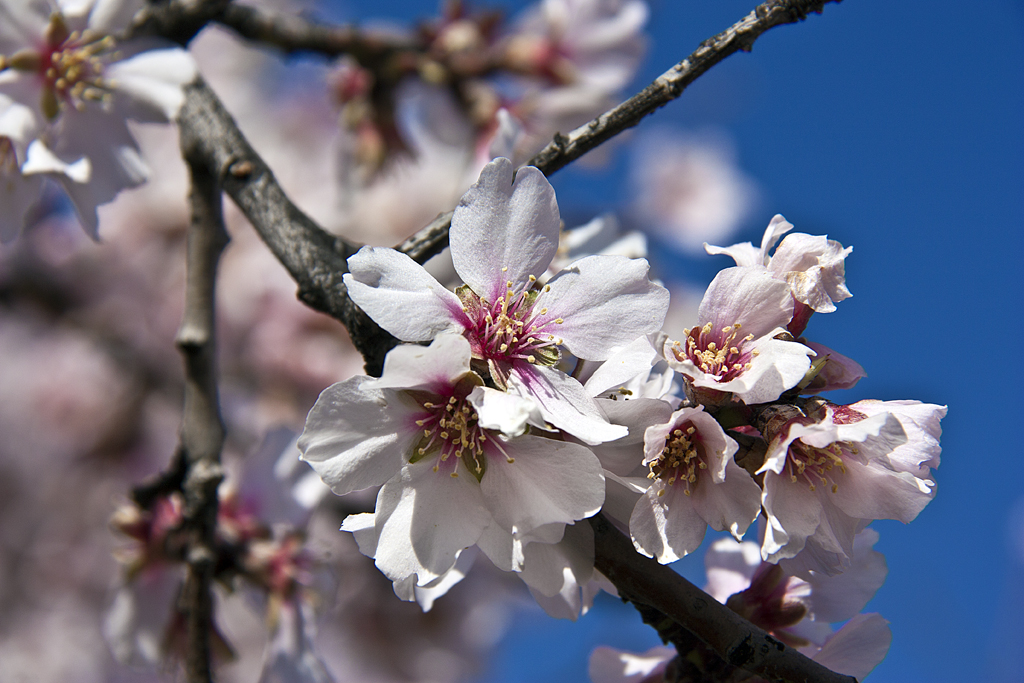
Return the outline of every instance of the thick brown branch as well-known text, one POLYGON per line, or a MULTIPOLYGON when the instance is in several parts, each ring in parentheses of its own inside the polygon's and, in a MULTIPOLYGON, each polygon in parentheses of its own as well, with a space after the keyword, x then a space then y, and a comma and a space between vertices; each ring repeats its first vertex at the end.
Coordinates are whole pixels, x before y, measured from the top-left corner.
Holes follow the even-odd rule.
MULTIPOLYGON (((800 21, 812 12, 820 13, 825 4, 842 0, 768 0, 731 27, 704 42, 688 57, 664 73, 643 90, 616 107, 566 135, 556 134, 555 139, 525 164, 535 166, 548 176, 624 131, 635 126, 645 117, 680 96, 689 85, 713 66, 738 51, 750 51, 759 36, 773 27, 800 21)), ((401 245, 400 249, 422 262, 443 249, 447 244, 451 217, 450 213, 440 216, 401 245)))
POLYGON ((856 683, 856 679, 835 673, 780 642, 715 600, 668 567, 637 553, 630 541, 600 514, 589 520, 595 532, 595 567, 615 585, 621 597, 633 603, 652 607, 698 637, 728 664, 739 667, 770 681, 818 683, 856 683))
POLYGON ((186 616, 186 675, 189 683, 212 682, 211 639, 213 619, 211 585, 216 554, 217 489, 223 477, 220 455, 224 440, 224 428, 219 409, 215 361, 215 317, 214 295, 218 260, 227 240, 222 218, 221 192, 216 179, 197 159, 192 147, 182 146, 191 174, 190 206, 191 216, 187 241, 187 269, 184 317, 175 340, 185 360, 185 395, 181 436, 181 449, 186 467, 182 490, 184 497, 184 527, 188 533, 187 574, 181 606, 186 616))
POLYGON ((217 97, 200 78, 186 88, 186 101, 179 115, 182 143, 189 146, 248 218, 264 241, 298 284, 300 299, 308 305, 341 321, 346 326, 356 347, 364 356, 368 373, 380 374, 384 355, 397 341, 367 317, 349 298, 342 277, 347 271, 347 257, 355 252, 355 247, 327 233, 290 201, 265 163, 251 147, 217 97))

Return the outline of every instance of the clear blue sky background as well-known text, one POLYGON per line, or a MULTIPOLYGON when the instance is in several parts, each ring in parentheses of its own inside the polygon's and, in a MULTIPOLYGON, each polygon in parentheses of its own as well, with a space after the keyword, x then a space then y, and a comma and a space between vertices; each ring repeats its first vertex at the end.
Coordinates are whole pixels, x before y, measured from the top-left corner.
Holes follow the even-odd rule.
MULTIPOLYGON (((777 28, 760 38, 751 54, 735 55, 703 77, 681 98, 645 123, 692 129, 717 125, 736 139, 741 167, 758 181, 763 192, 761 205, 739 238, 757 241, 772 213, 781 212, 803 232, 828 235, 856 248, 847 262, 848 283, 855 296, 832 315, 815 317, 809 331, 819 340, 858 359, 870 375, 842 400, 914 398, 947 405, 938 496, 910 527, 894 522, 875 523, 890 569, 889 579, 868 608, 890 619, 895 638, 889 656, 868 680, 875 682, 1024 681, 1024 566, 1010 538, 1024 537, 1023 516, 1011 522, 1011 509, 1024 495, 1021 461, 1022 313, 1024 231, 1024 4, 1020 0, 958 1, 846 0, 799 25, 777 28)), ((608 598, 576 625, 526 613, 519 618, 484 680, 494 683, 585 681, 588 652, 598 644, 640 649, 654 645, 655 636, 629 609, 608 598)), ((646 83, 753 8, 754 0, 652 0, 651 50, 637 83, 646 83)), ((567 169, 552 178, 564 211, 591 214, 626 203, 626 155, 619 151, 605 170, 567 169)), ((437 7, 431 0, 337 1, 332 18, 425 16, 437 7)), ((662 276, 706 283, 727 259, 679 259, 663 255, 655 259, 662 276)))

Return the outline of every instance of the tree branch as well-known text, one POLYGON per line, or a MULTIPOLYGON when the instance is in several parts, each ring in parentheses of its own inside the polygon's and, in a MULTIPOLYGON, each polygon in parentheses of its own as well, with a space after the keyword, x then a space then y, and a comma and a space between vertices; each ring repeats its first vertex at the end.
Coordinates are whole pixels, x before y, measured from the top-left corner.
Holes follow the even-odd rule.
POLYGON ((630 541, 600 514, 588 520, 595 532, 595 567, 616 586, 621 597, 635 604, 648 606, 660 612, 694 634, 728 664, 744 669, 770 681, 818 683, 857 683, 853 677, 837 674, 782 643, 706 594, 670 568, 637 553, 630 541))
MULTIPOLYGON (((768 0, 731 27, 704 42, 688 57, 667 71, 636 95, 566 135, 556 134, 555 139, 524 165, 537 166, 547 177, 624 131, 637 125, 642 119, 680 96, 690 84, 716 64, 738 51, 750 51, 759 36, 773 27, 802 21, 811 12, 820 13, 825 4, 842 0, 768 0)), ((449 243, 447 234, 453 212, 441 215, 398 247, 421 263, 442 250, 449 243)))
POLYGON ((186 467, 182 488, 184 498, 183 525, 189 539, 186 559, 188 571, 181 599, 184 612, 187 616, 186 655, 185 667, 188 683, 207 683, 212 681, 211 640, 213 617, 211 586, 216 556, 217 489, 223 478, 220 456, 225 434, 219 408, 215 361, 215 287, 217 263, 228 238, 223 225, 220 189, 215 178, 197 158, 195 149, 183 141, 183 153, 189 165, 191 181, 190 195, 191 217, 187 238, 187 269, 184 317, 175 340, 185 360, 185 393, 180 451, 184 456, 186 467))
POLYGON ((308 305, 339 320, 346 326, 356 347, 363 354, 368 373, 379 375, 383 366, 383 357, 398 341, 374 323, 349 298, 342 277, 347 271, 347 258, 356 251, 356 247, 326 232, 290 201, 266 164, 251 147, 217 97, 202 79, 198 79, 186 88, 186 100, 178 117, 183 145, 194 149, 196 156, 244 213, 273 253, 289 272, 299 287, 298 297, 308 305))

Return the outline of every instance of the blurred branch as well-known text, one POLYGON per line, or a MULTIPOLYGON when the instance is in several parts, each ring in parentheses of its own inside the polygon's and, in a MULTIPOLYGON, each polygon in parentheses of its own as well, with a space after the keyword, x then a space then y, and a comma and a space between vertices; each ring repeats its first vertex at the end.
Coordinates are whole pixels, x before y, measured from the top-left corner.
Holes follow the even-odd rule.
MULTIPOLYGON (((842 0, 768 0, 731 27, 704 42, 688 57, 667 71, 636 95, 566 135, 556 134, 555 139, 524 165, 537 166, 547 177, 624 131, 637 125, 642 119, 680 96, 690 84, 713 66, 738 51, 750 52, 759 35, 774 27, 801 21, 811 12, 820 13, 825 4, 842 0)), ((398 247, 421 263, 442 250, 448 243, 448 232, 453 211, 440 216, 398 247)))
POLYGON ((653 608, 695 635, 715 652, 727 664, 744 669, 770 681, 786 682, 801 681, 820 683, 857 683, 853 677, 837 674, 782 643, 714 599, 668 567, 637 553, 629 539, 599 514, 588 520, 595 531, 595 567, 617 587, 620 597, 637 605, 653 608))
POLYGON ((183 138, 182 149, 190 171, 191 187, 189 197, 191 212, 187 241, 187 269, 184 316, 175 341, 185 360, 185 392, 180 451, 186 467, 181 488, 184 495, 183 526, 189 538, 187 556, 188 572, 181 598, 183 611, 187 615, 186 674, 189 683, 212 682, 211 639, 213 616, 211 585, 216 558, 217 489, 223 478, 220 457, 225 435, 219 408, 215 361, 215 290, 217 263, 228 238, 223 224, 221 194, 217 180, 200 161, 194 146, 183 138))

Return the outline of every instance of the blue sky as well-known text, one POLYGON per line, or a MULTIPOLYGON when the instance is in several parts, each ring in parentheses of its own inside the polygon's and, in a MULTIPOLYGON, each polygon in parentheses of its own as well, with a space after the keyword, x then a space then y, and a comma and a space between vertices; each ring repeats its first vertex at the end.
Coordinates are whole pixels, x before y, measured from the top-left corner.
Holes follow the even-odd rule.
MULTIPOLYGON (((1013 554, 1012 535, 1024 536, 1024 529, 1010 520, 1012 506, 1024 497, 1017 400, 1024 379, 1017 353, 1021 353, 1024 233, 1024 2, 1004 0, 969 5, 952 1, 847 0, 798 25, 777 28, 760 38, 752 53, 731 56, 645 124, 692 130, 715 126, 736 140, 740 166, 759 183, 763 197, 739 238, 757 241, 773 213, 782 213, 803 232, 828 235, 856 248, 847 262, 848 285, 855 295, 830 316, 815 316, 807 333, 860 361, 870 376, 841 398, 915 399, 948 405, 937 499, 910 525, 875 522, 890 569, 888 581, 868 608, 890 619, 895 638, 889 655, 869 680, 878 683, 902 681, 1024 680, 1024 589, 1020 584, 1024 560, 1013 554)), ((495 682, 586 680, 586 656, 595 644, 642 648, 654 643, 654 634, 625 607, 608 598, 578 624, 561 623, 541 615, 521 614, 492 669, 481 680, 495 682)), ((637 82, 644 84, 753 8, 754 0, 652 0, 651 52, 637 82)), ((552 177, 563 211, 590 215, 626 203, 626 153, 618 149, 603 171, 570 168, 552 177)), ((433 1, 379 0, 368 9, 363 3, 338 3, 337 16, 425 16, 435 9, 433 1)), ((662 275, 705 284, 727 258, 677 258, 670 255, 656 259, 662 275)))

